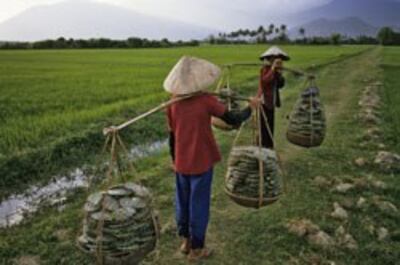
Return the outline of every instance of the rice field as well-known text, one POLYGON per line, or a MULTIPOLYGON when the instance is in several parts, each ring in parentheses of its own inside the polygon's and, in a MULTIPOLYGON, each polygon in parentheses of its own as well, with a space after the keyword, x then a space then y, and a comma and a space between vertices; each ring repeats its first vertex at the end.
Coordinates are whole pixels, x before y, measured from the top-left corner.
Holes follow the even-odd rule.
MULTIPOLYGON (((220 47, 184 48, 176 49, 122 50, 55 51, 34 51, 0 52, 0 83, 1 103, 0 107, 1 127, 0 154, 7 155, 23 151, 29 148, 36 148, 65 135, 78 133, 94 123, 114 118, 124 111, 136 111, 143 110, 166 98, 166 94, 162 91, 162 81, 179 57, 186 54, 205 58, 219 64, 232 62, 255 61, 265 47, 261 46, 222 46, 220 47)), ((294 60, 290 65, 302 68, 322 64, 349 54, 365 49, 365 47, 351 47, 330 48, 325 47, 309 48, 287 47, 288 52, 292 54, 294 60)), ((234 75, 237 84, 257 75, 253 70, 242 70, 234 75)))
MULTIPOLYGON (((163 80, 171 68, 182 55, 198 56, 219 64, 235 62, 256 62, 259 54, 267 48, 261 45, 247 45, 243 46, 206 46, 190 48, 125 50, 67 50, 19 51, 0 51, 0 174, 5 176, 0 182, 12 186, 20 181, 27 182, 40 180, 48 173, 56 173, 60 168, 74 166, 98 150, 102 141, 101 131, 104 126, 121 122, 144 111, 168 98, 162 87, 163 80)), ((293 57, 290 66, 302 69, 323 65, 370 48, 368 46, 310 47, 288 46, 284 47, 293 57)), ((164 130, 163 117, 159 115, 142 123, 128 132, 128 138, 143 141, 151 141, 162 137, 164 130)), ((232 84, 238 88, 251 88, 245 94, 255 93, 258 70, 253 68, 247 69, 242 68, 232 71, 232 84)))

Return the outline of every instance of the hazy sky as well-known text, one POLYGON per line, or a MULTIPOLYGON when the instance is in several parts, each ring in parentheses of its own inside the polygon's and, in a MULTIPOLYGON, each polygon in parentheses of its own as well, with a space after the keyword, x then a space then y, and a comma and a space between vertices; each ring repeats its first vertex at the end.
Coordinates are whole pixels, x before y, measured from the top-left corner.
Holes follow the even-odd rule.
MULTIPOLYGON (((245 19, 247 17, 264 15, 263 13, 273 14, 277 15, 296 11, 329 2, 331 0, 92 0, 118 5, 130 8, 144 13, 166 17, 170 17, 181 20, 205 25, 210 24, 223 23, 227 24, 222 26, 227 26, 233 23, 237 20, 245 19), (221 17, 224 12, 224 10, 229 10, 232 18, 221 17), (206 17, 210 17, 215 19, 212 21, 202 21, 206 17), (219 22, 218 17, 222 18, 219 22)), ((85 1, 82 0, 0 0, 0 22, 12 17, 17 14, 31 7, 46 4, 51 4, 66 1, 85 1)))

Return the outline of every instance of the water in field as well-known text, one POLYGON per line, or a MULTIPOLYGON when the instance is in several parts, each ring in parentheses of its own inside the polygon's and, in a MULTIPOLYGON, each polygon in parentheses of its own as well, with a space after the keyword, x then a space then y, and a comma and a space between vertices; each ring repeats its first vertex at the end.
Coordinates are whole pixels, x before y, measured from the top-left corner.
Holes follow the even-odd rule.
POLYGON ((8 227, 19 224, 27 215, 37 212, 42 205, 59 206, 62 210, 62 206, 67 199, 67 193, 78 188, 83 188, 88 187, 88 179, 81 169, 77 169, 68 175, 70 176, 64 176, 56 178, 55 180, 43 187, 33 186, 22 194, 13 195, 11 196, 0 204, 0 228, 8 227))
POLYGON ((160 152, 162 149, 166 148, 168 144, 168 140, 163 140, 159 141, 156 141, 150 144, 144 145, 140 145, 136 146, 131 149, 130 150, 130 154, 133 160, 134 159, 138 159, 150 156, 160 152))
MULTIPOLYGON (((81 188, 88 188, 90 177, 86 176, 82 169, 76 169, 67 176, 60 176, 53 178, 55 180, 43 187, 33 186, 21 194, 15 194, 0 203, 0 228, 5 228, 20 224, 26 216, 31 215, 38 211, 42 206, 46 205, 58 207, 61 211, 65 205, 67 198, 67 194, 81 188)), ((133 147, 128 151, 131 159, 135 160, 147 157, 158 153, 167 146, 167 140, 160 141, 157 141, 150 144, 145 144, 133 147)))

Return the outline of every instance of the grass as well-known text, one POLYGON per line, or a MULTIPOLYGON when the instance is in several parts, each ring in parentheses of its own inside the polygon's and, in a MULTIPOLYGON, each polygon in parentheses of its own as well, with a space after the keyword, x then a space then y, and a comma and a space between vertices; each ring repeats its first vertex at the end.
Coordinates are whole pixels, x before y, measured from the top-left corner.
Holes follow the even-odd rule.
MULTIPOLYGON (((385 80, 384 100, 385 102, 384 117, 390 116, 387 111, 392 109, 388 105, 398 108, 394 100, 392 104, 388 99, 393 99, 396 93, 395 86, 387 85, 398 82, 395 72, 386 72, 386 64, 397 64, 391 59, 400 50, 376 48, 366 53, 318 69, 319 83, 328 116, 328 134, 324 145, 319 148, 307 150, 291 146, 285 139, 286 117, 303 86, 291 79, 283 95, 284 106, 278 113, 278 127, 276 135, 278 150, 282 155, 287 173, 285 178, 286 192, 279 202, 269 207, 257 211, 242 208, 230 201, 223 192, 225 161, 217 166, 213 186, 211 221, 208 240, 210 246, 216 250, 216 254, 207 264, 311 264, 313 260, 332 260, 339 264, 396 264, 400 258, 399 250, 400 246, 399 238, 394 236, 387 242, 378 242, 375 237, 366 231, 365 223, 371 222, 377 226, 386 226, 392 235, 399 234, 399 216, 384 215, 371 206, 364 210, 351 211, 349 221, 343 224, 359 243, 359 250, 349 251, 339 247, 328 250, 324 250, 310 245, 304 240, 288 233, 285 226, 288 220, 295 218, 308 218, 332 235, 340 223, 328 217, 334 201, 341 202, 346 199, 357 200, 360 195, 368 198, 378 195, 399 205, 400 195, 398 176, 383 175, 373 167, 358 168, 351 162, 360 155, 371 159, 377 151, 359 148, 359 136, 364 132, 364 126, 355 118, 358 111, 357 102, 363 88, 370 82, 377 80, 385 80), (385 192, 368 189, 355 191, 345 196, 315 187, 312 183, 313 178, 318 175, 342 180, 371 175, 386 182, 390 188, 385 192), (379 66, 384 56, 383 72, 379 66)), ((60 213, 54 208, 45 209, 22 226, 0 231, 0 260, 5 264, 11 263, 14 258, 30 255, 39 256, 44 264, 91 264, 92 260, 75 249, 74 241, 80 230, 80 226, 83 215, 81 209, 87 193, 83 192, 71 196, 66 210, 60 213), (58 231, 64 231, 65 236, 60 238, 58 231)), ((169 168, 170 159, 166 150, 162 154, 140 161, 138 169, 140 173, 135 179, 139 179, 155 192, 155 207, 160 209, 161 222, 165 229, 158 251, 147 260, 147 264, 186 264, 183 258, 175 253, 178 241, 175 234, 173 216, 174 177, 169 168)), ((234 134, 217 132, 217 135, 224 157, 228 156, 234 134)), ((399 119, 385 120, 383 125, 386 129, 387 140, 395 139, 394 128, 400 124, 399 119)), ((256 85, 256 81, 247 81, 246 87, 251 91, 256 85)))

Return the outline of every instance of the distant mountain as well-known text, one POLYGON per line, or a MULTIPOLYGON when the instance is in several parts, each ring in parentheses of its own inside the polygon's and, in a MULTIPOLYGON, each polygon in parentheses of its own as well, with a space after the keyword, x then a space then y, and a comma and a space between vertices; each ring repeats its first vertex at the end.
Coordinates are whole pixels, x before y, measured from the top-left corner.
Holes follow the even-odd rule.
POLYGON ((343 19, 349 17, 356 17, 376 27, 389 26, 400 26, 400 2, 392 0, 333 0, 325 5, 307 10, 290 16, 288 18, 288 23, 292 25, 299 25, 319 19, 323 18, 332 20, 333 19, 343 19))
POLYGON ((306 36, 310 37, 317 36, 321 36, 325 37, 330 36, 334 33, 339 33, 350 37, 354 37, 362 35, 371 36, 375 37, 379 29, 379 28, 371 25, 356 17, 348 17, 350 18, 338 19, 329 19, 323 18, 315 20, 305 24, 300 27, 297 27, 289 31, 289 36, 293 38, 299 37, 299 28, 303 27, 306 31, 306 36))
POLYGON ((166 19, 153 17, 120 7, 108 4, 100 3, 87 0, 73 0, 51 5, 34 7, 0 24, 0 40, 15 41, 32 41, 53 38, 57 38, 61 36, 68 38, 96 38, 103 37, 117 39, 124 39, 132 36, 153 39, 169 38, 173 40, 202 39, 214 32, 210 29, 182 22, 166 19))

